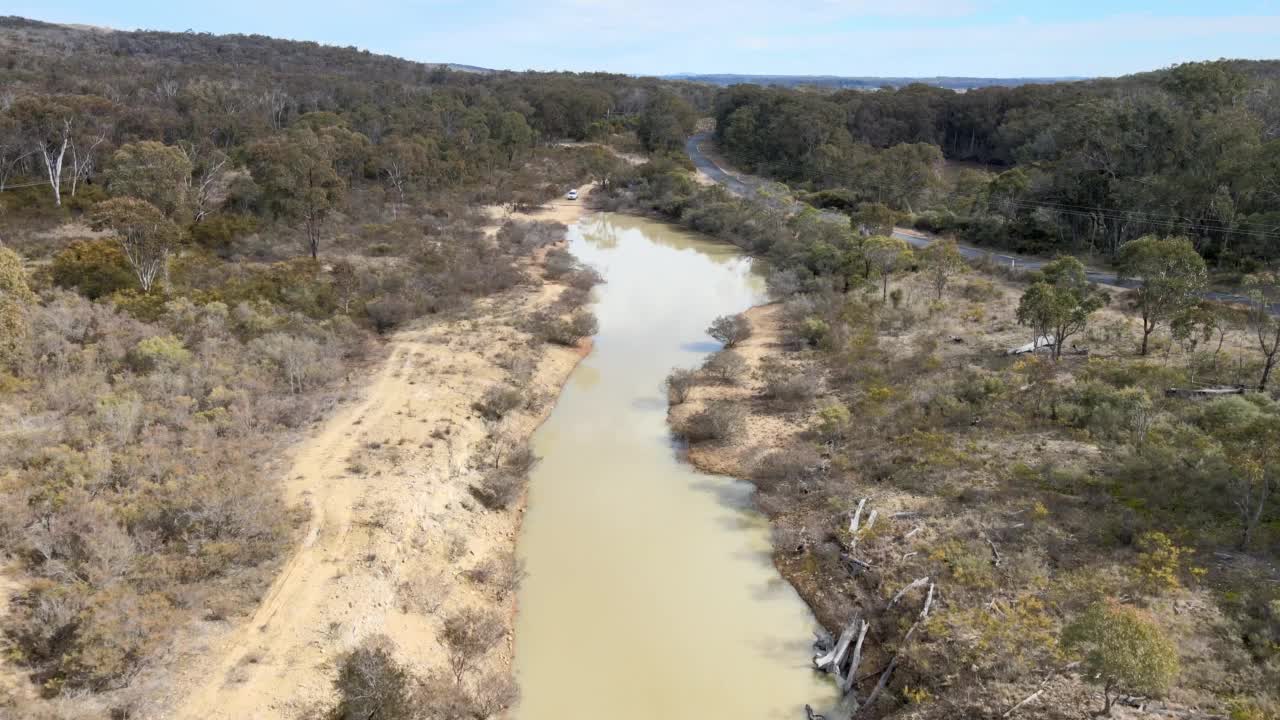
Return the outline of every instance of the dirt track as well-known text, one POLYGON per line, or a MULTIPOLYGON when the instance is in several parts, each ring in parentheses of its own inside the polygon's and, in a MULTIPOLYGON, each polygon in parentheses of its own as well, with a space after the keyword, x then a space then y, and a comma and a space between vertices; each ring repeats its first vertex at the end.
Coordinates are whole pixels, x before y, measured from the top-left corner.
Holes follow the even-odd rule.
MULTIPOLYGON (((310 508, 310 520, 302 541, 254 613, 233 627, 210 622, 204 643, 176 661, 183 667, 172 691, 174 705, 151 716, 199 719, 290 718, 330 701, 334 659, 374 633, 391 637, 400 660, 422 674, 444 667, 446 658, 437 636, 445 615, 464 606, 489 606, 513 614, 514 594, 502 596, 465 578, 464 571, 513 549, 522 509, 489 512, 471 497, 469 488, 479 476, 468 462, 488 430, 471 405, 488 388, 506 377, 496 360, 526 347, 527 336, 511 326, 515 316, 552 301, 561 288, 520 289, 481 304, 470 317, 397 333, 387 357, 360 402, 335 414, 316 435, 298 445, 285 483, 288 500, 310 508)), ((547 347, 527 388, 539 400, 535 408, 511 413, 501 423, 509 437, 528 437, 542 420, 583 351, 547 347)), ((533 217, 573 223, 583 206, 563 203, 533 217)), ((485 670, 506 672, 511 660, 509 643, 486 656, 485 670)))

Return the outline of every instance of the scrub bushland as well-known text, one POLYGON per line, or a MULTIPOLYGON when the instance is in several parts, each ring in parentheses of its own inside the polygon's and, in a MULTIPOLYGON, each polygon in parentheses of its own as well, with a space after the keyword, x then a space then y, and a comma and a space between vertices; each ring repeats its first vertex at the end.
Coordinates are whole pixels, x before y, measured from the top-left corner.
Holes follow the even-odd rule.
POLYGON ((1020 297, 1053 278, 1003 279, 972 271, 938 290, 927 273, 909 273, 895 282, 904 295, 897 305, 885 302, 875 276, 845 292, 842 283, 791 294, 750 313, 754 336, 734 351, 751 359, 746 383, 722 384, 713 364, 694 372, 683 405, 672 407, 673 428, 691 441, 692 462, 753 480, 759 506, 774 522, 775 561, 834 636, 868 621, 860 672, 849 693, 872 716, 946 717, 999 715, 1043 689, 1018 715, 1086 718, 1092 709, 1122 706, 1139 693, 1176 712, 1194 707, 1234 717, 1264 717, 1279 704, 1276 646, 1280 638, 1276 473, 1280 460, 1271 450, 1280 428, 1280 404, 1269 393, 1253 391, 1201 399, 1169 388, 1255 387, 1266 363, 1242 309, 1214 308, 1213 321, 1201 315, 1192 338, 1172 324, 1152 335, 1147 357, 1140 354, 1142 327, 1125 291, 1106 288, 1112 304, 1086 312, 1072 349, 1014 356, 1005 351, 1027 342, 1030 331, 1016 319, 1020 297), (711 418, 727 411, 748 419, 726 434, 711 418))

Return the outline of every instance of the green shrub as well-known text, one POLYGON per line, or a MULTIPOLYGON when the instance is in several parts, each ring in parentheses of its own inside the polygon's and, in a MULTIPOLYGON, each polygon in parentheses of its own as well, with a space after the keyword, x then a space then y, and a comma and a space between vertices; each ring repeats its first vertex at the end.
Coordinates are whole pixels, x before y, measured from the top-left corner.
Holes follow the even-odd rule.
POLYGON ((824 320, 815 316, 811 316, 802 320, 795 332, 805 345, 812 347, 821 347, 830 335, 831 331, 830 325, 824 320))
POLYGON ((214 214, 206 217, 190 227, 190 233, 193 243, 223 257, 228 256, 231 252, 234 241, 255 232, 258 226, 258 220, 250 215, 228 214, 214 214))
POLYGON ((1137 559, 1136 572, 1140 583, 1147 592, 1156 593, 1174 589, 1180 586, 1179 576, 1182 568, 1182 556, 1193 551, 1175 544, 1164 532, 1150 531, 1140 537, 1137 544, 1140 551, 1137 559))
POLYGON ((977 303, 985 303, 998 297, 1001 294, 992 281, 981 278, 973 278, 959 286, 959 294, 965 299, 977 303))
POLYGON ((1085 429, 1098 438, 1111 441, 1142 440, 1146 434, 1154 417, 1154 405, 1149 395, 1140 387, 1128 387, 1117 389, 1101 382, 1085 382, 1074 387, 1066 403, 1059 407, 1060 417, 1070 426, 1085 429))
POLYGON ((175 369, 183 366, 190 362, 192 356, 179 339, 171 335, 151 336, 142 340, 128 353, 129 365, 139 372, 148 372, 159 369, 175 369))
POLYGON ((843 439, 851 427, 851 414, 847 406, 838 402, 833 402, 820 408, 817 413, 814 424, 814 430, 821 439, 828 441, 835 441, 843 439))
POLYGON ((1082 667, 1089 678, 1104 685, 1104 714, 1110 714, 1114 691, 1124 691, 1160 695, 1169 688, 1179 672, 1178 650, 1151 617, 1141 610, 1112 601, 1105 601, 1094 605, 1063 631, 1063 645, 1082 654, 1082 667))
POLYGON ((137 286, 137 281, 120 247, 114 240, 106 239, 78 240, 55 255, 49 270, 50 280, 57 286, 74 290, 91 299, 96 299, 137 286))

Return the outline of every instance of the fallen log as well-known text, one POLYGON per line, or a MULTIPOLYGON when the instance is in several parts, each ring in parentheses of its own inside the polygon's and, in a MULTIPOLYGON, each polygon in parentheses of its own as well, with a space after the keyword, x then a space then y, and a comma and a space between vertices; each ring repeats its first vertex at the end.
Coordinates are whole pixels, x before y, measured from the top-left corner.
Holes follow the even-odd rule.
POLYGON ((839 674, 839 668, 858 628, 860 618, 856 616, 841 634, 837 643, 828 653, 813 659, 813 663, 817 669, 839 674))
POLYGON ((929 582, 929 577, 923 577, 913 581, 901 589, 895 594, 887 605, 886 610, 890 609, 905 595, 912 590, 923 586, 929 582))
POLYGON ((1020 701, 1012 707, 1001 716, 1003 718, 1008 718, 1019 709, 1033 701, 1045 692, 1045 689, 1042 683, 1042 687, 1020 701))
POLYGON ((869 628, 869 623, 863 619, 856 644, 853 652, 848 671, 840 683, 843 694, 848 695, 854 687, 857 681, 857 673, 862 660, 862 654, 864 641, 869 628))
POLYGON ((1044 350, 1051 349, 1055 343, 1055 338, 1052 336, 1041 336, 1030 343, 1010 349, 1006 351, 1006 355, 1018 355, 1032 353, 1044 350))
POLYGON ((1243 385, 1206 388, 1168 388, 1165 392, 1166 397, 1190 399, 1204 399, 1232 395, 1244 395, 1249 391, 1243 385))
POLYGON ((985 532, 981 535, 991 549, 992 555, 992 564, 997 568, 1001 566, 1002 562, 1001 556, 995 544, 985 532))
POLYGON ((861 516, 867 501, 865 497, 860 500, 856 509, 851 519, 849 527, 849 531, 855 538, 860 526, 861 516))
POLYGON ((849 564, 849 572, 856 577, 863 571, 867 571, 872 569, 872 564, 868 562, 855 557, 847 553, 841 553, 842 560, 849 564))
MULTIPOLYGON (((907 631, 899 645, 898 651, 890 661, 876 685, 860 708, 860 710, 873 706, 874 702, 887 686, 889 680, 897 666, 901 654, 901 650, 906 647, 917 628, 926 620, 930 609, 934 591, 934 586, 931 582, 925 604, 918 618, 907 631)), ((915 581, 900 593, 915 585, 919 581, 915 581)))

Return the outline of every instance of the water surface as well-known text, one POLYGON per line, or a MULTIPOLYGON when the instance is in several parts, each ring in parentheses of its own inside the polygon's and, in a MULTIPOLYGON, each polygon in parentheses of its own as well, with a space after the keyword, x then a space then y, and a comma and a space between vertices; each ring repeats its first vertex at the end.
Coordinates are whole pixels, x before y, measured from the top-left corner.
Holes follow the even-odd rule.
POLYGON ((764 300, 764 282, 738 250, 659 223, 626 215, 597 214, 570 228, 571 252, 606 276, 594 308, 601 326, 593 352, 572 375, 552 414, 533 439, 542 461, 531 477, 529 506, 518 546, 529 574, 520 592, 516 637, 516 666, 523 697, 515 715, 520 720, 571 720, 594 717, 616 720, 753 720, 802 717, 803 704, 825 705, 832 688, 810 670, 809 649, 815 622, 805 606, 771 564, 767 522, 750 508, 750 485, 732 479, 698 473, 680 459, 665 422, 666 402, 659 384, 673 366, 694 366, 718 346, 703 333, 713 317, 743 310, 764 300))

